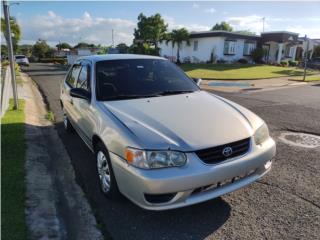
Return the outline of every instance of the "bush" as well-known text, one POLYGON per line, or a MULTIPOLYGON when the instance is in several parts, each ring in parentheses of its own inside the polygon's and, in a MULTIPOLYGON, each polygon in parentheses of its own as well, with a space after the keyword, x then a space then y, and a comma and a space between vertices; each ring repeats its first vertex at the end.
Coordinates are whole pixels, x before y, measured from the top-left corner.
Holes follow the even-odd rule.
POLYGON ((223 59, 220 59, 216 62, 222 64, 227 63, 227 61, 223 59))
POLYGON ((289 62, 289 66, 298 66, 298 61, 289 61, 288 64, 289 62))
POLYGON ((245 64, 249 63, 248 62, 248 60, 244 58, 242 58, 238 60, 238 63, 245 64))
POLYGON ((67 64, 67 59, 65 58, 42 58, 38 60, 40 61, 38 62, 47 63, 61 64, 63 65, 67 64))
POLYGON ((265 50, 262 48, 258 48, 254 49, 251 53, 251 56, 252 60, 256 63, 262 63, 262 60, 265 54, 265 50))
POLYGON ((284 60, 280 62, 280 65, 284 67, 288 66, 288 61, 287 61, 284 60))

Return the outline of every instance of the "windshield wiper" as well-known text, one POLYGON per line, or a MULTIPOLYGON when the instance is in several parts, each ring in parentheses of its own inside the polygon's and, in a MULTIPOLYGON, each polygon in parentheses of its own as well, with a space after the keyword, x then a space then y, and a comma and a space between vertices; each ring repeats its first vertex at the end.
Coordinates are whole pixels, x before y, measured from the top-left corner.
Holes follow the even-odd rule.
POLYGON ((146 95, 129 95, 131 94, 127 95, 121 94, 120 95, 112 96, 105 99, 106 101, 111 100, 116 100, 133 99, 146 98, 155 97, 162 96, 158 94, 146 95))
POLYGON ((161 95, 163 96, 164 95, 169 95, 182 94, 195 92, 192 90, 167 90, 165 91, 159 92, 156 94, 161 95))

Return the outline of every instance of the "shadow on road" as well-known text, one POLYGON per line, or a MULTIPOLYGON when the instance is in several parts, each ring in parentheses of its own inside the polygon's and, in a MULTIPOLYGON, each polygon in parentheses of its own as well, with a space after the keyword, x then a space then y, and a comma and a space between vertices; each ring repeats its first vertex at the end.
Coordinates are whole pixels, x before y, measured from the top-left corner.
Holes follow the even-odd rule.
POLYGON ((57 122, 56 128, 70 156, 76 175, 76 179, 78 183, 83 189, 95 213, 98 222, 103 224, 108 231, 104 234, 110 235, 115 239, 202 239, 211 234, 224 224, 230 216, 231 209, 229 204, 220 198, 192 206, 178 209, 158 212, 143 210, 124 198, 116 202, 108 199, 103 195, 99 189, 99 184, 96 169, 95 160, 91 152, 76 133, 69 134, 64 131, 62 122, 57 122))

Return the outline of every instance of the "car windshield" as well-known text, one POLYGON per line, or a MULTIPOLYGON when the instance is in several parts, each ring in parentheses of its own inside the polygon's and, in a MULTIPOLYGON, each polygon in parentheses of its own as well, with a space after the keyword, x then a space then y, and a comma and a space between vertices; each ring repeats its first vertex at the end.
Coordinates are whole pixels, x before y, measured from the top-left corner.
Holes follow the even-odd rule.
POLYGON ((18 55, 20 56, 15 56, 15 59, 22 59, 27 58, 23 55, 18 55))
POLYGON ((186 76, 184 72, 172 63, 166 60, 158 59, 129 59, 127 60, 110 60, 97 62, 96 65, 97 100, 104 101, 111 100, 128 99, 160 96, 174 94, 178 94, 199 91, 198 86, 190 78, 186 76))

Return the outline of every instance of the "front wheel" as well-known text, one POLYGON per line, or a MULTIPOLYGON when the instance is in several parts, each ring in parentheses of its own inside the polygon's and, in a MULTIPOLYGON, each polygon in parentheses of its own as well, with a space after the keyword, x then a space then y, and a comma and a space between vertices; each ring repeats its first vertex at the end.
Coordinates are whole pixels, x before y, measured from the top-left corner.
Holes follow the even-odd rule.
POLYGON ((70 122, 70 121, 66 113, 65 112, 64 110, 63 113, 63 122, 64 128, 66 132, 70 133, 74 131, 74 129, 71 123, 70 122))
POLYGON ((100 185, 100 187, 102 191, 107 197, 111 199, 115 199, 119 198, 120 194, 115 177, 113 171, 108 153, 106 149, 102 143, 98 143, 95 149, 95 153, 97 166, 97 171, 99 179, 100 185))

